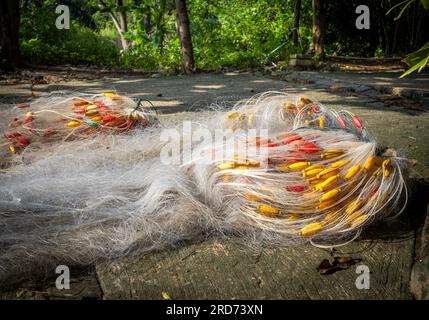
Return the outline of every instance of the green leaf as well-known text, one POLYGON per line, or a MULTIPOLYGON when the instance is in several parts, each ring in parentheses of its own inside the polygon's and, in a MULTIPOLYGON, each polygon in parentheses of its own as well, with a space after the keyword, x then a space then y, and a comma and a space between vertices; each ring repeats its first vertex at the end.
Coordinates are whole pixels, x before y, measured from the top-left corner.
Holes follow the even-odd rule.
POLYGON ((412 58, 411 60, 412 60, 411 68, 404 72, 400 77, 401 78, 402 78, 417 70, 422 71, 425 66, 429 63, 429 41, 423 48, 409 55, 406 60, 411 56, 413 55, 417 55, 418 56, 412 58), (425 47, 428 47, 424 49, 426 50, 421 50, 425 47))
POLYGON ((415 0, 404 0, 404 1, 397 4, 390 8, 386 13, 386 15, 389 15, 391 11, 392 11, 396 8, 410 1, 411 1, 411 2, 415 0))
POLYGON ((409 69, 400 76, 400 78, 402 78, 410 74, 420 68, 423 68, 426 64, 428 60, 429 59, 424 59, 409 69))
POLYGON ((427 42, 427 43, 423 45, 423 47, 418 50, 417 51, 410 54, 406 57, 404 61, 410 66, 412 66, 414 65, 429 55, 429 42, 427 42))
POLYGON ((399 15, 395 17, 394 20, 398 20, 402 15, 404 12, 415 0, 409 0, 402 8, 399 14, 397 14, 399 15))
POLYGON ((429 64, 429 54, 426 59, 425 63, 422 64, 418 71, 419 72, 421 72, 425 66, 429 64))
POLYGON ((423 6, 426 10, 429 10, 429 0, 420 0, 423 6))

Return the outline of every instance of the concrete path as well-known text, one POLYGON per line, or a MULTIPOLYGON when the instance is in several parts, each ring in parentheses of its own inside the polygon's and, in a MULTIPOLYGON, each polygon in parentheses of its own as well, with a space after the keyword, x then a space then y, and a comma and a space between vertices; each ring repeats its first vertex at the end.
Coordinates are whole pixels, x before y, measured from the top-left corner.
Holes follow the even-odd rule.
POLYGON ((365 72, 327 72, 305 71, 303 72, 276 72, 286 80, 303 80, 313 84, 317 83, 327 85, 337 84, 348 85, 354 91, 362 93, 369 90, 374 89, 383 93, 391 93, 408 98, 429 98, 429 72, 413 73, 403 78, 399 78, 403 72, 394 71, 373 73, 365 72))
MULTIPOLYGON (((333 251, 322 250, 308 245, 293 247, 268 247, 258 250, 249 248, 238 241, 213 239, 198 243, 190 243, 174 250, 138 256, 130 256, 108 264, 98 264, 86 272, 74 277, 70 292, 59 291, 49 284, 41 288, 21 288, 1 293, 2 298, 35 299, 51 298, 162 299, 166 293, 174 299, 236 299, 255 298, 278 299, 393 299, 428 298, 429 242, 428 232, 429 226, 423 227, 427 216, 429 165, 429 115, 425 106, 399 97, 387 99, 362 94, 356 91, 340 90, 318 83, 299 84, 251 74, 230 73, 226 74, 203 74, 192 76, 143 78, 135 76, 109 78, 88 82, 74 82, 39 85, 34 88, 33 96, 56 91, 74 91, 95 92, 114 90, 133 96, 142 96, 153 102, 160 112, 173 116, 190 116, 214 103, 230 106, 236 101, 267 90, 275 90, 302 94, 334 108, 346 108, 358 114, 368 125, 374 135, 383 146, 396 148, 402 156, 417 160, 417 165, 408 173, 412 178, 410 185, 413 191, 409 209, 399 220, 374 227, 353 243, 333 251), (356 265, 330 275, 320 275, 316 269, 322 260, 348 256, 362 260, 356 265), (370 269, 370 289, 364 290, 356 288, 356 267, 363 264, 370 269)), ((28 85, 0 86, 0 102, 7 103, 26 99, 32 95, 28 85)), ((371 77, 367 76, 367 84, 371 82, 371 77)))

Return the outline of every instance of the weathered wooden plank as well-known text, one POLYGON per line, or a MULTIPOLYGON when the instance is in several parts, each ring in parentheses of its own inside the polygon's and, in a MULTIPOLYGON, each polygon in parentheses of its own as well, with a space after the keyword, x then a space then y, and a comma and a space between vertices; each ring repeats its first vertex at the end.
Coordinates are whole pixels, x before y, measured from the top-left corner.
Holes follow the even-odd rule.
POLYGON ((36 287, 33 285, 28 285, 12 290, 0 292, 0 300, 57 300, 55 299, 64 300, 100 299, 102 298, 102 293, 94 272, 89 271, 89 273, 79 273, 76 275, 72 274, 70 280, 70 289, 58 289, 55 285, 55 280, 47 283, 42 283, 36 287))
POLYGON ((425 222, 421 231, 418 235, 418 246, 416 250, 415 261, 412 269, 411 278, 410 288, 411 292, 416 299, 425 300, 429 300, 429 205, 428 208, 428 214, 426 217, 425 222))
MULTIPOLYGON (((109 265, 97 265, 97 271, 102 293, 94 276, 72 279, 71 292, 58 292, 51 286, 44 290, 22 289, 1 293, 0 298, 40 299, 49 298, 97 298, 103 295, 106 299, 119 298, 138 298, 161 299, 163 291, 168 292, 173 299, 208 298, 327 299, 339 298, 350 299, 389 299, 410 298, 409 290, 411 266, 414 248, 414 231, 408 229, 401 233, 383 237, 387 230, 376 228, 372 235, 341 249, 341 253, 363 259, 361 263, 367 265, 371 271, 370 290, 358 290, 355 285, 357 275, 355 266, 328 276, 321 276, 315 269, 323 259, 331 257, 328 252, 307 245, 293 248, 268 248, 253 250, 232 241, 214 240, 182 247, 176 250, 124 258, 109 265)), ((92 83, 88 86, 81 83, 68 83, 64 88, 97 92, 106 87, 113 87, 133 95, 147 95, 161 111, 168 112, 188 111, 196 107, 204 107, 213 102, 232 102, 269 89, 284 90, 293 94, 300 93, 321 101, 330 107, 350 109, 366 121, 377 139, 383 145, 395 148, 408 157, 417 159, 420 163, 415 169, 424 177, 428 177, 428 150, 429 132, 427 128, 429 114, 392 106, 377 107, 360 96, 329 94, 320 90, 307 89, 288 86, 283 82, 255 76, 235 73, 224 75, 200 75, 193 77, 176 77, 156 79, 110 79, 92 83), (183 81, 186 81, 188 89, 183 89, 183 81)), ((429 267, 427 257, 421 261, 416 260, 414 275, 422 275, 426 278, 415 277, 416 284, 422 285, 427 278, 429 267)), ((21 95, 8 88, 6 97, 21 95)), ((46 91, 52 90, 55 86, 47 86, 46 91)))
POLYGON ((399 239, 370 239, 358 241, 344 247, 337 253, 363 259, 361 263, 330 275, 321 275, 315 270, 322 260, 331 257, 329 252, 307 245, 295 247, 275 247, 252 249, 233 241, 223 240, 213 240, 184 247, 180 249, 146 255, 142 257, 127 257, 108 265, 97 265, 97 273, 105 299, 162 299, 162 292, 166 292, 174 299, 406 299, 410 298, 408 283, 410 274, 414 241, 413 232, 409 231, 399 239), (370 269, 370 289, 356 289, 356 265, 365 264, 370 269))

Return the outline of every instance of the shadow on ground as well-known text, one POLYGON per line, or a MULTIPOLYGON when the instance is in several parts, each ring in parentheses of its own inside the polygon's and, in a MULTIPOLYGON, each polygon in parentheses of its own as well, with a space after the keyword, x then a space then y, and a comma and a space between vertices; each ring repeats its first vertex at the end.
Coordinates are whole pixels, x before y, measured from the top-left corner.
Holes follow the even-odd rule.
MULTIPOLYGON (((202 237, 199 241, 183 244, 174 249, 142 255, 132 254, 110 263, 100 262, 89 268, 72 267, 72 285, 70 291, 57 290, 53 282, 56 276, 53 269, 48 273, 52 276, 42 279, 26 279, 17 287, 4 289, 0 297, 19 299, 89 298, 94 299, 162 299, 162 293, 166 292, 174 299, 384 299, 412 299, 409 286, 417 233, 425 218, 428 199, 428 187, 423 180, 429 176, 427 169, 429 165, 428 131, 429 117, 428 112, 416 112, 393 107, 376 106, 364 97, 344 94, 340 95, 304 85, 297 85, 247 74, 215 74, 190 77, 152 78, 129 77, 119 78, 108 78, 98 81, 35 86, 33 94, 37 96, 54 91, 74 91, 97 92, 108 90, 115 90, 150 100, 158 111, 175 116, 182 112, 190 116, 192 112, 205 109, 213 103, 221 104, 227 108, 239 100, 267 90, 276 90, 302 94, 336 108, 346 107, 360 116, 367 124, 381 145, 397 149, 399 154, 417 160, 418 164, 413 175, 422 177, 410 184, 412 190, 408 208, 397 220, 375 226, 363 233, 358 240, 334 251, 318 249, 308 244, 294 247, 270 246, 251 248, 237 240, 217 239, 202 237), (335 256, 351 256, 358 259, 370 269, 371 285, 370 290, 361 290, 356 287, 356 266, 328 275, 321 275, 316 270, 322 260, 331 259, 335 256)), ((17 99, 27 99, 32 96, 28 86, 0 86, 0 103, 13 102, 17 99)))

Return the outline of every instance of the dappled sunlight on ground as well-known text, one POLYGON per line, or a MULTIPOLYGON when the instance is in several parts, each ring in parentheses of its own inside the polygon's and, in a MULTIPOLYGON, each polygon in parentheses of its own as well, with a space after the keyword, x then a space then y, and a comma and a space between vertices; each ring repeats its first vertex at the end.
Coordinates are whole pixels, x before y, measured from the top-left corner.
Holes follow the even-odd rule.
MULTIPOLYGON (((350 254, 361 259, 372 268, 371 290, 363 292, 355 289, 356 274, 354 267, 325 277, 314 272, 322 259, 329 258, 329 253, 308 245, 297 247, 271 247, 255 252, 230 241, 193 243, 167 252, 154 253, 136 258, 132 256, 116 261, 112 265, 118 270, 132 270, 128 273, 112 273, 110 266, 96 265, 96 271, 76 282, 85 288, 102 286, 104 298, 159 298, 160 288, 168 288, 173 297, 195 298, 216 297, 222 298, 229 297, 248 298, 247 292, 252 292, 251 296, 275 298, 323 298, 338 297, 338 284, 345 298, 409 298, 408 287, 416 233, 407 227, 404 236, 395 235, 383 240, 379 235, 390 235, 391 225, 385 225, 385 230, 378 226, 374 235, 367 233, 360 240, 339 249, 338 253, 350 254), (335 287, 330 296, 320 295, 321 289, 335 287), (199 287, 183 290, 189 283, 196 283, 199 287), (242 277, 242 270, 248 270, 252 277, 242 277), (166 260, 169 264, 160 269, 149 266, 163 265, 166 260), (303 283, 310 283, 305 291, 303 283), (206 265, 212 266, 208 274, 206 265), (246 292, 242 288, 252 288, 246 292), (218 250, 221 243, 222 250, 218 250)), ((331 108, 338 109, 345 108, 359 115, 382 146, 395 148, 400 156, 417 160, 417 166, 412 168, 412 173, 418 177, 429 177, 429 112, 422 110, 408 110, 395 104, 387 105, 370 97, 341 90, 335 91, 328 86, 305 85, 249 74, 234 73, 221 74, 199 74, 192 76, 146 77, 139 76, 107 77, 95 80, 39 84, 32 87, 28 84, 0 85, 0 108, 51 93, 66 92, 85 92, 89 93, 113 91, 133 97, 141 97, 151 102, 161 119, 197 120, 209 114, 213 104, 228 108, 238 101, 266 91, 277 91, 306 96, 331 108)), ((359 74, 356 79, 367 84, 390 79, 379 75, 370 76, 359 74)), ((427 202, 416 207, 413 200, 412 214, 424 215, 427 202)), ((415 86, 425 87, 425 77, 417 77, 415 86)), ((398 221, 403 232, 403 221, 398 221)), ((408 210, 403 216, 409 219, 408 210)))
POLYGON ((196 85, 192 87, 195 87, 193 88, 202 89, 220 89, 225 87, 225 85, 196 85))

